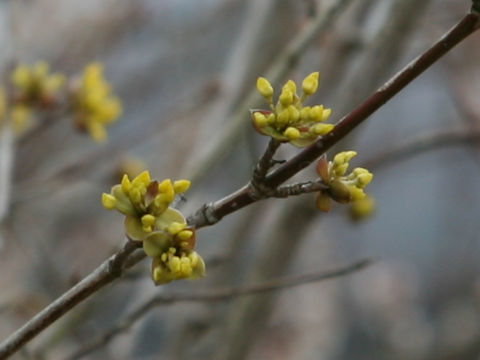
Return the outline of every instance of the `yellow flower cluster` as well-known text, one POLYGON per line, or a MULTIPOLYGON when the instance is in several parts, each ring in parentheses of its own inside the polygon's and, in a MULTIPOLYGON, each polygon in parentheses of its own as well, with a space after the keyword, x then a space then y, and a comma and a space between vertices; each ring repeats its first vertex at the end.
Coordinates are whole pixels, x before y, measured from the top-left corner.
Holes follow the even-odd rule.
POLYGON ((3 118, 9 118, 12 123, 12 128, 17 135, 20 135, 29 129, 33 123, 33 113, 35 109, 45 109, 53 107, 57 104, 60 90, 65 86, 65 75, 58 73, 50 73, 49 65, 46 62, 40 61, 31 66, 21 64, 16 67, 11 75, 12 91, 11 96, 7 96, 3 89, 1 96, 3 104, 3 118), (13 104, 7 104, 11 100, 13 104))
POLYGON ((39 61, 30 67, 26 65, 22 64, 16 67, 12 74, 11 79, 14 89, 14 101, 25 106, 35 106, 46 107, 54 105, 58 93, 65 84, 66 79, 64 75, 59 73, 50 73, 49 65, 43 61, 39 61))
POLYGON ((319 72, 314 72, 307 76, 302 83, 302 94, 299 98, 297 94, 297 86, 294 81, 290 80, 284 85, 276 103, 273 102, 274 89, 267 79, 260 77, 257 81, 257 89, 270 105, 271 110, 252 110, 253 123, 257 131, 264 135, 269 136, 283 142, 289 142, 298 147, 308 146, 312 143, 320 136, 326 135, 334 128, 334 124, 325 124, 324 122, 331 114, 331 109, 322 107, 324 105, 304 106, 303 104, 305 100, 316 92, 318 88, 319 76, 319 72))
POLYGON ((126 235, 132 240, 141 241, 146 254, 153 258, 152 267, 152 277, 156 285, 167 283, 173 280, 188 278, 193 279, 205 276, 205 265, 203 259, 194 251, 195 245, 195 232, 193 228, 188 227, 186 220, 180 212, 170 206, 176 195, 181 194, 188 190, 191 183, 187 180, 180 180, 172 182, 169 178, 160 182, 151 180, 149 172, 145 171, 132 180, 125 174, 121 183, 112 187, 111 194, 102 194, 102 204, 107 209, 115 209, 126 215, 125 222, 126 235))
POLYGON ((101 142, 105 141, 107 137, 106 126, 116 121, 122 112, 122 106, 120 100, 112 93, 111 88, 104 77, 102 64, 97 63, 93 63, 87 66, 81 79, 73 88, 73 101, 76 118, 76 122, 79 128, 88 132, 96 141, 101 142))
POLYGON ((79 129, 89 132, 96 141, 104 141, 107 137, 105 126, 115 121, 122 112, 122 107, 118 98, 112 94, 110 87, 104 78, 102 65, 94 62, 87 67, 82 77, 69 83, 69 87, 65 86, 66 78, 63 74, 50 72, 50 67, 46 62, 40 61, 31 66, 21 64, 14 69, 11 75, 11 86, 6 89, 0 87, 0 125, 6 121, 10 122, 15 133, 20 135, 28 130, 34 123, 36 111, 41 110, 50 110, 64 108, 74 112, 75 120, 79 129))
POLYGON ((326 158, 322 156, 317 165, 317 171, 324 184, 328 185, 328 189, 319 192, 316 203, 319 209, 325 211, 329 211, 331 204, 331 199, 341 203, 348 203, 363 200, 366 196, 364 189, 373 180, 373 174, 366 169, 358 167, 353 170, 350 174, 346 175, 349 165, 350 160, 358 154, 354 151, 339 152, 334 158, 333 161, 327 162, 326 158))

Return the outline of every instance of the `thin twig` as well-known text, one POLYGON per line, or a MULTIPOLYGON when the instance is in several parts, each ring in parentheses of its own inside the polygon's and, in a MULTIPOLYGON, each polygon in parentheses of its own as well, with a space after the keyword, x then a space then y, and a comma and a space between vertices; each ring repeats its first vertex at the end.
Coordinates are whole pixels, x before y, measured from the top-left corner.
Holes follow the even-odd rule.
POLYGON ((340 268, 328 271, 316 272, 309 274, 280 278, 268 281, 258 284, 241 286, 237 287, 206 290, 198 293, 158 294, 146 301, 126 316, 124 320, 112 327, 96 338, 84 347, 68 357, 67 359, 72 360, 78 359, 88 354, 105 345, 109 342, 116 336, 130 329, 134 324, 138 320, 148 312, 157 306, 168 305, 181 302, 217 302, 248 295, 254 295, 272 291, 294 287, 309 283, 317 282, 347 275, 360 270, 374 262, 368 258, 340 268))
POLYGON ((480 131, 465 130, 461 131, 456 130, 454 131, 447 131, 424 135, 409 140, 399 145, 377 155, 365 162, 362 166, 371 169, 383 167, 396 164, 400 161, 426 151, 432 150, 436 148, 449 146, 468 145, 476 145, 480 144, 480 131))
MULTIPOLYGON (((349 133, 417 77, 455 46, 480 27, 480 15, 475 12, 470 12, 429 49, 406 66, 355 109, 341 119, 330 133, 323 137, 272 172, 266 178, 266 185, 272 189, 274 189, 284 182, 309 165, 349 133)), ((225 216, 258 200, 250 186, 246 185, 234 193, 218 201, 205 205, 189 218, 189 223, 197 228, 214 224, 225 216)))
POLYGON ((275 190, 273 197, 282 198, 291 196, 295 196, 306 193, 317 192, 321 190, 325 190, 329 188, 327 185, 320 180, 310 181, 297 183, 281 186, 275 190))
POLYGON ((272 159, 275 153, 281 144, 279 141, 271 137, 270 140, 264 153, 257 162, 252 178, 253 181, 259 181, 257 182, 263 181, 268 171, 274 163, 272 159))
POLYGON ((266 196, 269 189, 264 186, 266 176, 268 171, 275 164, 272 160, 275 153, 281 144, 282 143, 271 137, 264 154, 260 158, 257 163, 253 172, 251 182, 252 187, 256 190, 260 199, 262 196, 266 196))
MULTIPOLYGON (((66 313, 76 305, 106 285, 122 275, 125 263, 129 257, 138 247, 138 242, 128 241, 122 249, 105 261, 96 269, 81 281, 45 308, 23 326, 11 335, 0 344, 0 359, 5 359, 20 349, 21 347, 47 327, 66 313)), ((131 267, 135 263, 129 263, 131 267)))

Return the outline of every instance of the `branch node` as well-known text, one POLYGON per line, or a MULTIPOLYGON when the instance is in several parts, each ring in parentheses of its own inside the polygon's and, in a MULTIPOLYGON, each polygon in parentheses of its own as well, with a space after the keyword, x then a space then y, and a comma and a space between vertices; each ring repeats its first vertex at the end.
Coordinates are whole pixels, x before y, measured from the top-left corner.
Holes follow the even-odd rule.
POLYGON ((257 184, 264 182, 265 177, 268 171, 276 163, 272 159, 275 153, 281 144, 279 141, 271 137, 264 154, 260 158, 257 163, 255 167, 254 171, 252 175, 252 183, 254 183, 254 187, 257 187, 257 184))

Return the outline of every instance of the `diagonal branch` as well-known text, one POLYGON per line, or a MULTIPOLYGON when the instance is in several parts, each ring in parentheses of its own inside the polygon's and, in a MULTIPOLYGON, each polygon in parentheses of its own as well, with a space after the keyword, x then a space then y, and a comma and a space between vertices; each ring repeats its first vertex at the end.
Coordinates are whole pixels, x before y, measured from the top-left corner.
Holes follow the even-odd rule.
POLYGON ((207 290, 196 293, 158 294, 153 296, 127 315, 125 319, 103 333, 89 343, 84 347, 68 357, 68 360, 74 360, 79 359, 105 345, 109 342, 116 336, 130 329, 134 324, 137 321, 148 312, 158 306, 175 304, 181 302, 213 302, 224 301, 241 296, 252 295, 299 286, 305 284, 327 280, 347 275, 363 269, 372 264, 373 261, 369 259, 364 259, 349 265, 328 271, 315 272, 310 274, 280 278, 268 281, 258 284, 227 288, 222 288, 207 290))
POLYGON ((122 249, 105 261, 96 269, 81 281, 49 305, 30 320, 23 326, 11 335, 0 344, 0 359, 5 359, 21 348, 25 344, 47 327, 66 313, 76 305, 106 285, 122 275, 124 269, 133 265, 145 257, 135 257, 136 262, 129 261, 129 256, 135 252, 139 247, 138 242, 128 241, 122 249), (127 261, 129 266, 124 266, 127 261))
MULTIPOLYGON (((389 80, 355 109, 341 119, 330 133, 318 140, 268 175, 265 180, 265 185, 271 189, 275 189, 281 184, 309 165, 343 138, 351 131, 365 120, 450 50, 480 27, 480 12, 473 10, 469 13, 430 48, 410 63, 389 80)), ((223 217, 258 200, 251 186, 247 185, 234 193, 218 201, 205 205, 189 218, 189 223, 197 228, 214 224, 223 217)), ((473 5, 478 7, 478 0, 473 5)))

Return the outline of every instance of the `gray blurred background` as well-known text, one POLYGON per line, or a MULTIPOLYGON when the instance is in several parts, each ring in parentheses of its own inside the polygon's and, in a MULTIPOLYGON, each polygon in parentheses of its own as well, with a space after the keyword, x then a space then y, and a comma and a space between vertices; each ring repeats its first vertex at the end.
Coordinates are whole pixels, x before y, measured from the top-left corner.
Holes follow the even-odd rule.
MULTIPOLYGON (((13 178, 6 217, 3 221, 0 254, 0 338, 4 338, 102 262, 124 243, 121 215, 103 210, 99 197, 117 183, 127 158, 143 160, 155 178, 190 178, 195 181, 181 210, 186 214, 233 191, 248 181, 253 166, 269 140, 252 130, 247 107, 265 106, 253 94, 256 78, 281 68, 278 86, 289 78, 299 81, 310 72, 320 70, 322 80, 316 101, 334 109, 332 119, 337 120, 456 23, 469 8, 470 1, 414 0, 202 0, 83 0, 0 1, 0 57, 4 79, 14 63, 47 60, 54 69, 74 75, 91 61, 102 61, 107 77, 124 104, 124 116, 109 128, 109 143, 101 146, 73 129, 71 117, 57 117, 23 135, 10 149, 14 159, 12 174, 3 168, 2 178, 13 178), (282 60, 286 48, 296 45, 317 22, 327 25, 312 33, 293 61, 282 60)), ((197 250, 207 260, 207 278, 154 287, 149 277, 148 260, 141 263, 127 276, 92 297, 39 336, 16 359, 65 359, 123 318, 130 310, 156 293, 176 291, 192 292, 329 269, 366 257, 377 259, 371 267, 348 277, 267 294, 211 304, 178 304, 155 308, 127 331, 84 358, 95 359, 436 359, 480 359, 480 280, 479 276, 480 146, 462 140, 462 135, 480 132, 480 33, 470 37, 398 95, 333 150, 358 150, 353 166, 371 164, 375 177, 367 191, 378 201, 375 216, 360 222, 352 222, 345 206, 336 205, 328 215, 314 210, 314 195, 264 201, 226 217, 214 227, 199 230, 197 250), (414 149, 420 138, 426 146, 404 157, 382 156, 395 149, 414 149), (431 144, 438 134, 459 134, 459 140, 431 144)), ((299 150, 285 144, 276 157, 286 159, 299 150)), ((309 168, 296 178, 313 179, 314 171, 309 168)))

